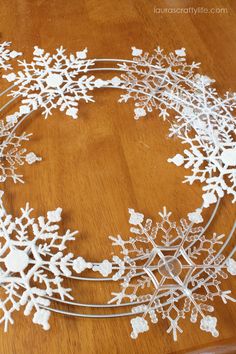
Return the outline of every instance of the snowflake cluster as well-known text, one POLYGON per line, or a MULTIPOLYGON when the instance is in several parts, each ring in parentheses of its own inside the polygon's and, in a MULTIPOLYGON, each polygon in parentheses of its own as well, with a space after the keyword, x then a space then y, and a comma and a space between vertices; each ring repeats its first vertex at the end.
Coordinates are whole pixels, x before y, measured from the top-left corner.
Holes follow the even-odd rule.
POLYGON ((132 236, 125 240, 120 236, 116 237, 110 236, 114 246, 118 246, 122 257, 114 256, 109 268, 107 260, 105 269, 109 270, 106 275, 113 273, 113 281, 121 281, 121 292, 112 292, 113 298, 108 302, 120 304, 125 301, 129 301, 132 307, 132 313, 137 316, 131 320, 132 330, 131 337, 136 338, 138 334, 147 331, 149 327, 147 317, 150 317, 151 323, 157 323, 159 313, 162 319, 167 319, 170 325, 167 332, 172 332, 174 340, 177 340, 177 332, 183 332, 178 322, 189 313, 191 322, 196 322, 200 316, 200 329, 209 332, 214 336, 219 336, 216 329, 217 319, 208 314, 214 312, 214 307, 209 304, 216 297, 220 297, 225 304, 228 300, 236 301, 229 295, 231 291, 221 290, 221 280, 228 277, 226 270, 232 275, 236 275, 236 261, 231 258, 227 260, 217 248, 222 244, 224 235, 214 234, 208 237, 204 234, 203 228, 193 224, 202 222, 200 209, 188 214, 189 220, 181 219, 179 224, 171 220, 171 213, 164 208, 159 214, 161 220, 155 223, 150 219, 144 220, 144 215, 129 208, 132 236))
MULTIPOLYGON (((159 116, 170 121, 170 136, 177 136, 187 146, 183 153, 179 153, 168 161, 192 170, 192 174, 186 177, 184 181, 191 184, 198 180, 203 186, 203 195, 204 207, 208 207, 226 194, 231 194, 236 201, 236 164, 235 119, 233 115, 236 105, 236 95, 228 92, 222 98, 212 86, 213 81, 206 76, 196 73, 200 63, 187 64, 185 49, 176 50, 175 53, 166 54, 158 47, 151 56, 140 49, 132 47, 133 62, 125 62, 119 65, 120 70, 125 72, 119 77, 114 77, 109 80, 96 79, 86 74, 96 62, 96 59, 87 60, 87 49, 67 55, 62 47, 56 50, 55 54, 46 53, 42 48, 35 47, 33 61, 29 63, 25 60, 18 61, 21 71, 3 75, 14 87, 10 94, 14 99, 21 98, 21 102, 18 111, 6 117, 6 122, 14 126, 36 109, 42 108, 45 117, 51 114, 54 108, 58 108, 74 119, 78 117, 78 103, 81 99, 87 102, 94 100, 89 93, 96 88, 107 87, 119 87, 126 91, 120 98, 120 102, 126 102, 130 99, 135 100, 135 118, 138 119, 145 116, 154 109, 159 110, 159 116), (175 117, 170 116, 175 111, 175 117)), ((13 57, 20 53, 13 52, 13 57)))
MULTIPOLYGON (((72 253, 65 253, 66 247, 66 242, 74 240, 76 232, 72 232, 68 230, 62 235, 59 234, 59 225, 62 209, 58 208, 56 210, 48 212, 46 217, 41 216, 37 218, 32 217, 32 210, 27 202, 26 208, 21 208, 21 213, 19 217, 14 217, 6 212, 2 202, 3 192, 0 192, 0 236, 1 240, 0 247, 0 286, 1 290, 0 303, 0 323, 4 323, 6 332, 9 323, 13 324, 13 313, 23 307, 25 316, 33 313, 33 322, 42 326, 45 330, 49 329, 49 321, 50 312, 47 308, 50 304, 49 297, 55 295, 61 299, 68 298, 72 300, 71 289, 63 287, 63 278, 71 275, 72 271, 81 272, 81 256, 75 259, 72 253)), ((84 269, 90 266, 88 263, 84 269)))
POLYGON ((159 109, 159 116, 170 121, 170 136, 176 136, 180 138, 183 144, 187 144, 189 148, 185 149, 183 154, 178 154, 168 162, 173 162, 178 166, 182 165, 186 168, 191 168, 192 176, 187 176, 185 181, 191 184, 196 181, 200 181, 203 185, 203 192, 204 206, 207 207, 225 194, 233 194, 233 201, 236 202, 236 146, 235 137, 236 121, 233 113, 236 107, 236 94, 227 92, 222 98, 211 84, 215 81, 195 71, 200 67, 197 63, 187 64, 185 57, 185 49, 183 48, 167 55, 159 47, 155 50, 154 54, 150 55, 137 48, 133 48, 133 63, 125 63, 118 65, 126 72, 121 75, 121 88, 125 89, 127 93, 121 95, 120 102, 126 102, 130 99, 135 100, 135 118, 138 119, 145 116, 154 109, 159 109), (175 114, 174 120, 171 117, 171 113, 175 114))
POLYGON ((78 112, 78 101, 83 100, 87 102, 93 101, 92 96, 87 93, 99 85, 99 81, 95 80, 94 76, 86 76, 89 67, 95 64, 93 60, 87 60, 87 48, 82 51, 78 51, 75 55, 71 54, 68 57, 62 47, 57 49, 55 54, 51 55, 40 48, 35 47, 33 52, 34 56, 33 60, 30 64, 24 60, 18 62, 22 70, 17 73, 11 73, 7 75, 3 75, 9 82, 13 82, 17 88, 9 94, 14 97, 22 97, 22 103, 20 109, 12 118, 16 122, 22 114, 27 114, 41 107, 46 118, 51 115, 53 109, 59 107, 60 111, 65 111, 66 114, 76 120, 78 112))

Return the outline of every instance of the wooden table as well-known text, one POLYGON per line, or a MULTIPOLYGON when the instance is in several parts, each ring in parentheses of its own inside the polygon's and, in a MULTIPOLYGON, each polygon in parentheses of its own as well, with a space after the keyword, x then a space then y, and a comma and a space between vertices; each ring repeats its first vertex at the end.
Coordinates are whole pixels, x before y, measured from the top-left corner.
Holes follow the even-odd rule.
MULTIPOLYGON (((117 104, 120 92, 115 90, 94 92, 96 103, 80 103, 79 119, 75 121, 57 110, 48 120, 44 120, 38 111, 21 127, 34 135, 27 147, 43 157, 43 162, 20 168, 27 183, 14 185, 10 181, 4 185, 6 206, 13 215, 17 215, 19 209, 28 200, 35 209, 35 215, 40 215, 59 206, 63 207, 64 213, 63 228, 79 229, 81 235, 72 248, 75 254, 97 261, 110 256, 112 249, 108 236, 120 234, 127 237, 129 230, 127 209, 131 207, 154 219, 165 204, 177 220, 201 205, 201 185, 180 184, 187 171, 168 163, 166 159, 182 149, 179 141, 167 139, 168 125, 155 117, 156 113, 149 114, 149 119, 133 120, 133 103, 117 104)), ((62 44, 70 53, 88 47, 90 58, 131 58, 130 46, 135 46, 151 52, 158 44, 168 52, 185 46, 190 61, 202 62, 202 72, 217 80, 216 86, 221 93, 228 89, 236 90, 235 72, 236 58, 236 5, 235 1, 168 1, 129 0, 125 1, 59 0, 44 1, 40 0, 1 0, 1 41, 8 40, 14 42, 14 49, 22 51, 30 61, 34 44, 52 52, 62 44), (162 13, 157 8, 182 7, 226 8, 227 14, 185 13, 180 14, 162 13)), ((0 333, 0 353, 9 354, 114 353, 236 353, 236 305, 230 302, 225 306, 217 300, 215 305, 220 335, 217 339, 199 329, 199 324, 192 325, 187 318, 181 322, 184 332, 175 343, 166 332, 168 324, 160 319, 158 325, 150 325, 150 331, 139 336, 137 340, 131 340, 129 319, 96 320, 67 318, 52 314, 50 333, 31 323, 31 318, 24 317, 22 312, 15 314, 15 326, 10 326, 8 334, 0 333)), ((115 284, 95 284, 79 282, 69 284, 77 289, 74 294, 82 302, 99 302, 108 300, 115 284)), ((229 196, 222 202, 216 219, 208 232, 229 233, 236 212, 229 196)), ((235 289, 236 281, 231 278, 224 283, 227 289, 235 289)))

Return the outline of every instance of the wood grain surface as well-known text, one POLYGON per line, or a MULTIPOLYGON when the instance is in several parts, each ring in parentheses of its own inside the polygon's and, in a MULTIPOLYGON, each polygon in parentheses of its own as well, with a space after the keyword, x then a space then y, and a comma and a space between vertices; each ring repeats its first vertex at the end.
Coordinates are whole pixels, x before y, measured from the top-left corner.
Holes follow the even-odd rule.
MULTIPOLYGON (((133 103, 123 104, 117 103, 120 92, 115 90, 94 92, 96 103, 80 103, 79 119, 75 121, 57 111, 46 121, 36 111, 21 129, 34 134, 28 147, 44 158, 41 163, 20 168, 27 182, 23 185, 7 183, 3 186, 6 191, 5 201, 9 212, 15 215, 28 200, 35 209, 35 215, 40 215, 61 205, 64 211, 63 228, 79 229, 80 235, 71 249, 85 258, 98 261, 111 255, 112 249, 108 236, 120 234, 127 237, 129 229, 127 208, 132 207, 154 218, 165 204, 173 213, 173 218, 178 219, 201 205, 201 185, 191 186, 181 183, 187 171, 167 163, 167 158, 183 150, 179 141, 167 139, 168 125, 159 120, 155 111, 147 118, 136 122, 133 118, 133 103)), ((221 93, 229 89, 236 90, 235 70, 236 62, 236 1, 158 1, 130 0, 124 1, 66 0, 0 0, 1 17, 0 28, 2 41, 12 41, 16 50, 23 51, 27 59, 32 59, 32 47, 36 45, 52 52, 61 44, 71 52, 88 47, 90 58, 131 58, 130 46, 152 51, 158 44, 169 52, 185 46, 190 61, 202 62, 201 71, 217 81, 216 86, 221 93), (227 8, 227 14, 157 13, 159 7, 199 8, 227 8)), ((58 354, 81 353, 85 354, 128 353, 155 353, 159 354, 176 353, 236 353, 236 305, 230 302, 224 307, 221 301, 215 301, 215 308, 220 335, 216 340, 208 333, 200 331, 199 324, 191 324, 188 318, 180 323, 184 332, 175 343, 167 333, 168 324, 160 319, 158 325, 150 325, 150 331, 139 336, 137 340, 131 340, 129 319, 96 320, 67 318, 55 314, 51 316, 51 330, 46 332, 31 323, 31 318, 25 317, 21 311, 15 315, 15 323, 6 334, 0 331, 0 354, 58 354)), ((118 290, 118 284, 76 282, 68 284, 75 289, 74 296, 82 302, 100 302, 109 300, 111 291, 118 290)), ((226 197, 209 232, 228 233, 232 225, 235 213, 230 197, 226 197)), ((236 281, 231 278, 223 283, 226 289, 235 290, 236 281)), ((205 218, 209 216, 210 210, 205 213, 205 218)))

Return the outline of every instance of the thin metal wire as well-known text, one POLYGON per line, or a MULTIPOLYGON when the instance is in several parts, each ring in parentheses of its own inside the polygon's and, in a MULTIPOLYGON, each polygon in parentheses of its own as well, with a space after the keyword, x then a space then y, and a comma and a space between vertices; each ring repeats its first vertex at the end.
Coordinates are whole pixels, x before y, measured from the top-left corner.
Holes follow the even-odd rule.
POLYGON ((15 97, 14 97, 11 99, 5 104, 0 108, 0 112, 1 112, 6 108, 19 97, 19 95, 15 97))
POLYGON ((43 297, 53 301, 67 305, 70 305, 78 307, 104 308, 115 308, 132 306, 136 305, 140 305, 147 302, 149 301, 137 302, 129 302, 118 304, 93 304, 83 303, 72 301, 68 301, 53 297, 47 296, 45 296, 43 297))
POLYGON ((99 319, 104 318, 102 319, 109 318, 114 318, 130 316, 134 316, 134 314, 140 314, 144 313, 143 311, 132 313, 134 312, 130 312, 115 314, 82 314, 73 312, 65 311, 45 306, 40 305, 39 307, 49 311, 61 314, 68 316, 71 316, 85 318, 90 318, 99 319))
POLYGON ((12 89, 16 86, 18 85, 15 83, 13 84, 4 90, 5 91, 0 92, 0 98, 2 96, 12 89))

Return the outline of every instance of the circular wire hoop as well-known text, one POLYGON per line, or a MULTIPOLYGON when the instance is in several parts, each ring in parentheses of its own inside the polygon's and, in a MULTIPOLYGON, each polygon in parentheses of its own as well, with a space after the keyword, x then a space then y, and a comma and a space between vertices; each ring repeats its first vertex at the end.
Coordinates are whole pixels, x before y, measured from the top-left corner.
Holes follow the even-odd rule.
POLYGON ((221 290, 219 278, 227 278, 226 269, 231 275, 236 275, 236 263, 233 259, 236 245, 226 258, 223 253, 233 239, 236 223, 224 243, 220 234, 206 237, 205 233, 215 217, 221 200, 227 192, 236 199, 235 165, 236 145, 234 138, 235 121, 232 112, 236 105, 235 95, 227 92, 222 99, 211 85, 214 80, 195 72, 199 64, 186 64, 184 48, 167 55, 158 47, 152 55, 133 47, 134 60, 112 59, 87 59, 87 49, 67 57, 62 47, 52 56, 35 46, 33 62, 20 61, 19 65, 23 67, 22 71, 2 76, 14 83, 0 94, 9 94, 13 97, 1 108, 2 112, 15 101, 20 100, 19 110, 6 118, 6 122, 0 128, 3 143, 1 147, 0 158, 6 161, 0 164, 2 183, 9 177, 15 182, 22 182, 22 176, 16 173, 16 162, 31 164, 42 159, 31 152, 19 157, 18 148, 23 140, 28 140, 28 135, 17 136, 17 129, 34 111, 42 108, 46 117, 57 107, 73 118, 77 119, 78 101, 94 101, 88 93, 96 89, 119 89, 126 93, 121 95, 120 102, 126 102, 131 99, 135 102, 135 118, 140 119, 156 108, 159 112, 159 116, 170 122, 170 136, 177 136, 188 148, 167 161, 192 169, 193 174, 185 180, 190 183, 198 181, 203 184, 203 202, 201 207, 188 214, 188 219, 181 219, 179 227, 170 219, 171 215, 165 208, 159 214, 161 221, 155 224, 150 219, 144 220, 144 215, 129 208, 132 238, 111 237, 113 245, 121 248, 121 258, 115 255, 111 261, 106 259, 100 262, 86 261, 80 256, 76 258, 70 253, 64 254, 65 242, 73 240, 75 234, 68 231, 62 236, 58 235, 58 223, 61 219, 61 208, 47 212, 47 218, 39 217, 35 223, 28 204, 18 219, 8 215, 1 200, 0 213, 0 230, 5 243, 0 252, 4 270, 1 276, 1 285, 7 295, 7 299, 0 302, 3 313, 1 320, 6 326, 13 321, 10 313, 21 306, 26 306, 25 314, 35 310, 33 322, 41 325, 45 329, 49 328, 48 320, 51 312, 55 312, 78 317, 105 318, 128 316, 136 316, 131 321, 133 338, 149 329, 147 317, 155 324, 159 313, 170 322, 168 333, 172 332, 174 340, 177 340, 177 332, 183 332, 178 323, 185 313, 191 312, 191 321, 196 322, 201 317, 200 328, 218 337, 217 318, 207 314, 215 309, 206 303, 218 295, 225 302, 232 299, 227 291, 221 290), (63 278, 88 281, 120 281, 122 290, 113 297, 108 304, 89 304, 73 301, 69 290, 61 285, 63 278), (88 314, 60 310, 50 306, 50 301, 78 307, 117 309, 128 306, 132 309, 121 313, 88 314), (205 227, 195 227, 203 222, 202 212, 212 204, 216 204, 205 227), (95 78, 91 73, 97 72, 122 73, 110 79, 95 78), (86 270, 100 273, 103 277, 90 277, 76 276, 86 270), (146 287, 154 292, 139 295, 137 291, 146 287), (44 288, 31 285, 32 279, 44 285, 44 288), (5 308, 6 301, 11 303, 10 310, 5 308), (33 239, 28 230, 33 225, 33 239), (30 264, 33 270, 27 273, 26 269, 30 264), (15 147, 9 155, 9 145, 15 147), (177 115, 171 120, 170 111, 177 115), (3 257, 8 249, 8 257, 3 257), (126 293, 127 289, 132 289, 131 293, 126 293), (168 230, 163 224, 168 223, 168 230), (53 253, 53 246, 58 251, 53 253), (216 287, 212 292, 209 287, 216 287))

